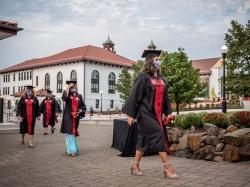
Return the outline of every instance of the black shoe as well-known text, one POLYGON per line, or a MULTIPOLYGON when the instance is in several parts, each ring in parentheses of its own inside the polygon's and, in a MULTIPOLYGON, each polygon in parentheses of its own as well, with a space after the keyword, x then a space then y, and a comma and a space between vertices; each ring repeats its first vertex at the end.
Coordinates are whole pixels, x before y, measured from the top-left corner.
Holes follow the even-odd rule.
POLYGON ((35 146, 31 145, 27 146, 30 148, 35 148, 35 146))
POLYGON ((49 133, 44 133, 44 135, 47 135, 49 133))
POLYGON ((51 128, 51 133, 53 134, 55 130, 55 128, 51 128))

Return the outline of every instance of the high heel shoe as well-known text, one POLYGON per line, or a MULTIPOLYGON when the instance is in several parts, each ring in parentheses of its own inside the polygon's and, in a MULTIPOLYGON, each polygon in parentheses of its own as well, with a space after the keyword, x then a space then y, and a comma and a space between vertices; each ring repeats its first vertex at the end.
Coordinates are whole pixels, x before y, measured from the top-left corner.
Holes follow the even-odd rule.
POLYGON ((172 167, 169 162, 167 163, 165 163, 163 164, 164 170, 163 170, 165 178, 176 179, 180 178, 179 177, 176 173, 172 174, 169 174, 169 170, 170 168, 173 172, 174 171, 172 167))
POLYGON ((134 169, 133 166, 134 163, 137 164, 139 163, 139 161, 133 160, 131 166, 131 175, 138 176, 143 176, 144 174, 144 172, 140 171, 139 167, 138 169, 134 169))

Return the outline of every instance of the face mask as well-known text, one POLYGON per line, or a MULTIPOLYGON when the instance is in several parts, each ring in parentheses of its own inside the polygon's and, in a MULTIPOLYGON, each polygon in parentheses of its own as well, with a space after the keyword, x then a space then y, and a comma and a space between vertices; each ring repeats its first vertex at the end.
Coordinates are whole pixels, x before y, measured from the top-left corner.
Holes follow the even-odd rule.
POLYGON ((157 60, 152 62, 153 67, 159 69, 161 64, 161 61, 157 60))
POLYGON ((74 89, 70 89, 70 93, 74 95, 78 94, 77 93, 77 89, 73 88, 74 89))
POLYGON ((50 94, 48 94, 47 97, 50 98, 53 96, 50 94))
POLYGON ((27 95, 28 97, 32 97, 33 96, 33 92, 31 90, 27 90, 27 95))

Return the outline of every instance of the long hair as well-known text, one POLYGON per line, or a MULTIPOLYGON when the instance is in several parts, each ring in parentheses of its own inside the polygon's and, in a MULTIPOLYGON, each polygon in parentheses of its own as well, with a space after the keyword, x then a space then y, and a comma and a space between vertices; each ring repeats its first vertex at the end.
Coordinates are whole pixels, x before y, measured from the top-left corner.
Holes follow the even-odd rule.
MULTIPOLYGON (((152 53, 150 54, 149 54, 146 56, 145 63, 143 71, 150 73, 148 74, 153 74, 154 72, 152 66, 153 59, 157 56, 160 56, 158 54, 152 53)), ((160 72, 160 71, 158 70, 157 72, 159 76, 160 72)))

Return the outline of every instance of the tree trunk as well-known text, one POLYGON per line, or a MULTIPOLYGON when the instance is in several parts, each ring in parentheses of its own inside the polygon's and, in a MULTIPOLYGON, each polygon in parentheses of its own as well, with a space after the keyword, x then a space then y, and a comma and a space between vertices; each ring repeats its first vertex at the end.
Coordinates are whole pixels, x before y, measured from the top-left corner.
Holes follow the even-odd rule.
POLYGON ((176 104, 176 108, 177 116, 179 113, 179 106, 180 108, 179 103, 177 100, 176 104))

